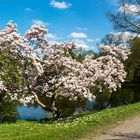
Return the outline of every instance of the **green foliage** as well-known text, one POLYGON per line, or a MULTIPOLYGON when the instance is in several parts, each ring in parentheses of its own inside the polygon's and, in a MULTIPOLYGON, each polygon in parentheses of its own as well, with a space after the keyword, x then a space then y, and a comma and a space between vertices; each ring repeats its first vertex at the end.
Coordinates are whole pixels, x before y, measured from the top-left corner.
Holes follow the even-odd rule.
POLYGON ((131 54, 130 54, 128 59, 125 64, 126 70, 128 74, 127 77, 127 81, 133 81, 140 82, 140 38, 138 38, 134 39, 131 43, 131 49, 130 47, 131 51, 131 54))
POLYGON ((21 75, 21 71, 20 66, 21 68, 21 63, 17 56, 14 55, 9 52, 9 50, 5 50, 1 55, 0 53, 0 75, 4 82, 4 85, 6 85, 6 88, 7 86, 12 93, 13 86, 16 90, 17 86, 21 85, 22 81, 22 79, 20 75, 21 75))
POLYGON ((0 123, 7 122, 15 122, 16 120, 17 115, 18 117, 18 113, 16 111, 16 104, 8 103, 0 103, 0 123))

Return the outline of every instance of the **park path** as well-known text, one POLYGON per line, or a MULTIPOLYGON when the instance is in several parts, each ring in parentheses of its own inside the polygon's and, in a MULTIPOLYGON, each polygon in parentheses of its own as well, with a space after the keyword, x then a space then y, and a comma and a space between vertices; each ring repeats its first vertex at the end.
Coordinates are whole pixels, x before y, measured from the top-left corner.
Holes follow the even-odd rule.
POLYGON ((96 138, 91 135, 89 135, 89 138, 81 139, 84 140, 140 140, 140 116, 136 116, 130 119, 128 119, 124 121, 119 122, 119 124, 118 125, 114 127, 114 126, 108 130, 107 130, 103 132, 98 136, 96 138))

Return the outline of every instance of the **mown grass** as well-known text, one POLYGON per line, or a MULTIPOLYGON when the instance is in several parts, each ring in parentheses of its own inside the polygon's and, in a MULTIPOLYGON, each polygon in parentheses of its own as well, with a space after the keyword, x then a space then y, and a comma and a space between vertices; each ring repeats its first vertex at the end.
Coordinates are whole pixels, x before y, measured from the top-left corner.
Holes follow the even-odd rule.
POLYGON ((140 113, 140 103, 136 103, 136 104, 125 106, 123 106, 116 108, 108 110, 104 110, 100 112, 94 113, 88 113, 76 118, 69 118, 53 122, 45 122, 43 123, 35 122, 19 121, 15 123, 7 124, 1 124, 0 127, 0 140, 72 140, 77 139, 86 135, 92 132, 93 134, 98 130, 104 128, 109 125, 116 123, 118 121, 137 114, 140 113))

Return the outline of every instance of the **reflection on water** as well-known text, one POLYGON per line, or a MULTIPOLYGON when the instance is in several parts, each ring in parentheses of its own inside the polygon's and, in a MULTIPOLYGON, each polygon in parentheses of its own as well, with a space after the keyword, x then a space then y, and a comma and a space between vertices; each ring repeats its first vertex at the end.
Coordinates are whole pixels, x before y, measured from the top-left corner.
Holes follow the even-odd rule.
POLYGON ((46 111, 39 106, 18 106, 17 109, 17 111, 19 114, 18 120, 38 120, 42 119, 49 118, 51 117, 51 113, 46 111))
MULTIPOLYGON (((109 93, 105 93, 100 95, 96 100, 88 101, 83 102, 79 103, 70 102, 66 100, 63 100, 62 99, 61 104, 59 107, 62 111, 64 117, 66 117, 72 115, 76 115, 83 112, 90 111, 98 111, 106 108, 110 108, 118 106, 123 105, 134 103, 140 101, 140 84, 136 85, 128 85, 122 86, 124 87, 116 92, 118 93, 114 93, 110 101, 111 94, 109 93), (63 101, 65 102, 62 102, 63 101)), ((9 120, 10 117, 10 120, 13 116, 13 114, 11 118, 10 115, 13 113, 8 114, 11 110, 11 113, 14 109, 15 107, 17 112, 19 114, 18 117, 16 115, 17 120, 37 120, 44 119, 52 117, 52 115, 51 113, 44 110, 40 107, 36 105, 37 106, 16 106, 18 107, 7 105, 4 106, 0 106, 0 121, 3 120, 9 120)))

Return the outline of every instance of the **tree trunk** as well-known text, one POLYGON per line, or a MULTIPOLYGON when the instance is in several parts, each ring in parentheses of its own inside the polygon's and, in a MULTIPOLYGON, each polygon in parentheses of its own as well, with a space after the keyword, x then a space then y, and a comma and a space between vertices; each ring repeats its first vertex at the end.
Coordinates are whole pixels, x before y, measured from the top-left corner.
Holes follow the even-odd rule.
POLYGON ((61 116, 61 114, 59 110, 56 106, 56 101, 57 95, 58 94, 54 93, 51 99, 51 107, 53 115, 53 118, 56 119, 60 118, 61 116))
POLYGON ((35 92, 31 92, 33 93, 36 100, 37 104, 41 106, 44 110, 52 112, 52 111, 51 107, 46 105, 42 102, 40 101, 36 93, 35 92))
POLYGON ((51 101, 51 107, 48 106, 41 102, 38 97, 36 93, 35 92, 31 92, 33 93, 35 97, 37 102, 44 110, 49 111, 53 113, 53 118, 56 119, 60 118, 61 117, 61 113, 60 112, 56 106, 56 101, 57 95, 55 92, 52 96, 51 101))
POLYGON ((109 99, 106 107, 108 107, 110 104, 112 100, 114 93, 115 92, 112 92, 110 98, 109 99))

